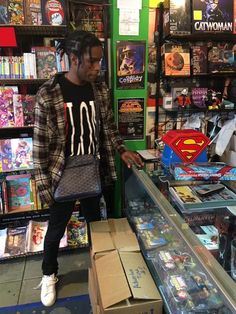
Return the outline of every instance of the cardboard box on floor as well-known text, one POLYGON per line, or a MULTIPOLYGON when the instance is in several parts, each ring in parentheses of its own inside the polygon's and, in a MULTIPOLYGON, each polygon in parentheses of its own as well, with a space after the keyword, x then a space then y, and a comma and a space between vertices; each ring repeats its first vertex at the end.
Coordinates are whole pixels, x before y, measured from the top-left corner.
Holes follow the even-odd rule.
POLYGON ((158 314, 162 313, 162 300, 145 262, 140 252, 119 252, 114 250, 95 260, 93 266, 89 271, 89 293, 93 310, 93 314, 144 314, 158 314))
POLYGON ((90 227, 92 247, 92 255, 96 258, 103 255, 112 250, 126 251, 130 252, 131 251, 141 251, 135 234, 132 230, 126 218, 121 218, 119 219, 110 219, 102 221, 91 222, 90 227))
POLYGON ((96 222, 90 223, 91 231, 91 239, 92 243, 91 254, 91 263, 92 267, 89 271, 89 293, 94 314, 144 314, 158 314, 162 313, 162 300, 160 295, 139 249, 138 242, 135 235, 132 231, 126 218, 120 219, 111 219, 107 221, 96 222))

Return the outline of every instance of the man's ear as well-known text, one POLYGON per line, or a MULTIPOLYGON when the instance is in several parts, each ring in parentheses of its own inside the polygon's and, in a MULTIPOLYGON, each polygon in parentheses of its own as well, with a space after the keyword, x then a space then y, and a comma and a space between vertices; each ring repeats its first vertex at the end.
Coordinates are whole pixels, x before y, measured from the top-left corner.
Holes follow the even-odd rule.
POLYGON ((78 66, 79 62, 78 57, 73 53, 71 53, 70 56, 70 60, 72 65, 74 65, 78 66))

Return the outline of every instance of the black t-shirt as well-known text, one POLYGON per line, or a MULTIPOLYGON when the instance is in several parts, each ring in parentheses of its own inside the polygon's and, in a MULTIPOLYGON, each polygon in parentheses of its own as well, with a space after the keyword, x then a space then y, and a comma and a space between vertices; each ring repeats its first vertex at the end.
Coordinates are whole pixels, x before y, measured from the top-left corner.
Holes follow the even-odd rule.
POLYGON ((68 156, 88 154, 94 154, 96 150, 97 137, 96 134, 96 114, 93 89, 90 83, 80 86, 73 83, 66 79, 64 75, 59 78, 59 83, 61 87, 62 93, 64 100, 64 106, 66 122, 66 151, 65 155, 68 156))

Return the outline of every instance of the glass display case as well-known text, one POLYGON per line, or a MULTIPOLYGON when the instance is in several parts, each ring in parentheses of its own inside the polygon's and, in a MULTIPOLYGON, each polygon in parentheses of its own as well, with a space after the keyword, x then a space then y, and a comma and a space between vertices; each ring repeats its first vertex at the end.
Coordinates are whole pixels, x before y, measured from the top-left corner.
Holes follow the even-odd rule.
POLYGON ((236 313, 236 284, 216 260, 201 243, 189 226, 180 216, 168 201, 166 197, 162 194, 144 170, 139 170, 134 167, 124 173, 124 207, 125 213, 139 240, 142 251, 148 265, 155 281, 160 290, 164 301, 165 309, 167 313, 183 314, 204 313, 219 313, 223 314, 236 313))

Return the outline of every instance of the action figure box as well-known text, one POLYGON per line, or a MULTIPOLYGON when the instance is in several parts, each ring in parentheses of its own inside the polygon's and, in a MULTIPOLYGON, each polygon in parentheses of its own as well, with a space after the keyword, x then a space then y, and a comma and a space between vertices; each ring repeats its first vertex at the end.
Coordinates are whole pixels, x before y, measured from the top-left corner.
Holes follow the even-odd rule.
POLYGON ((208 69, 210 73, 219 73, 217 72, 223 73, 236 72, 236 56, 234 50, 234 44, 232 43, 227 43, 221 42, 211 48, 208 53, 208 69))
POLYGON ((192 74, 194 75, 198 75, 207 74, 208 72, 208 48, 207 46, 199 45, 195 45, 191 47, 192 57, 192 74))
POLYGON ((202 163, 193 162, 191 163, 173 163, 170 168, 170 171, 176 180, 196 180, 209 181, 230 180, 236 180, 236 167, 229 166, 222 162, 214 162, 208 163, 210 162, 202 163))
POLYGON ((171 43, 166 43, 162 46, 161 50, 162 58, 164 73, 167 76, 190 76, 190 49, 188 44, 179 45, 171 43))
POLYGON ((198 0, 192 0, 193 20, 193 33, 213 32, 226 33, 233 33, 233 8, 234 0, 222 0, 218 1, 204 0, 206 1, 198 0))
POLYGON ((173 35, 182 35, 191 34, 191 16, 190 1, 188 0, 179 1, 171 0, 165 0, 164 3, 163 27, 163 30, 164 36, 173 35))
POLYGON ((195 107, 201 108, 205 108, 206 107, 205 100, 207 96, 207 94, 208 88, 202 87, 193 87, 191 91, 192 103, 195 107))

